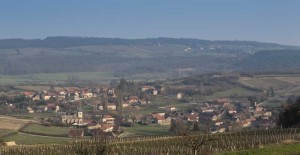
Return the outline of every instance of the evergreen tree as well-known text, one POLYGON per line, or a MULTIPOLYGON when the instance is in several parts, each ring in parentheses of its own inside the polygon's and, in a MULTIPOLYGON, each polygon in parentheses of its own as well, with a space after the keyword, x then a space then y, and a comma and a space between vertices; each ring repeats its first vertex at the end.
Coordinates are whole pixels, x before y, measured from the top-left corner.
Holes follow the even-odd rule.
POLYGON ((194 121, 193 126, 193 131, 199 131, 200 130, 199 125, 197 121, 194 121))
POLYGON ((279 116, 278 122, 278 126, 280 126, 284 128, 296 127, 300 127, 300 117, 299 113, 300 109, 300 98, 298 98, 294 103, 286 105, 282 105, 284 106, 279 116))
POLYGON ((102 90, 102 102, 103 110, 106 111, 107 111, 107 107, 108 101, 107 91, 102 90))

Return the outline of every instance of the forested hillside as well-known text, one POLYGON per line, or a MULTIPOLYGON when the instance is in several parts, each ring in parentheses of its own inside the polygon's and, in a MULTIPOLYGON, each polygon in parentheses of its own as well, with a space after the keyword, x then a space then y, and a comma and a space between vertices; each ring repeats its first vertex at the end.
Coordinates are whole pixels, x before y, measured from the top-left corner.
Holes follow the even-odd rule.
POLYGON ((300 54, 296 51, 299 47, 281 45, 269 43, 264 43, 249 41, 215 41, 192 39, 181 39, 165 38, 143 39, 93 38, 69 37, 50 37, 42 40, 40 39, 27 40, 23 39, 8 39, 0 40, 0 74, 14 75, 19 74, 49 73, 68 72, 110 72, 117 76, 122 76, 147 73, 170 73, 170 75, 200 73, 204 73, 216 71, 232 71, 236 70, 267 71, 277 70, 296 69, 300 68, 300 64, 296 61, 300 54), (269 50, 279 50, 272 52, 269 50))
POLYGON ((291 72, 296 72, 300 70, 300 60, 299 62, 300 56, 300 50, 272 50, 270 51, 261 51, 256 53, 252 55, 250 55, 238 62, 237 62, 236 66, 240 66, 240 70, 243 70, 255 72, 278 72, 282 71, 291 72))

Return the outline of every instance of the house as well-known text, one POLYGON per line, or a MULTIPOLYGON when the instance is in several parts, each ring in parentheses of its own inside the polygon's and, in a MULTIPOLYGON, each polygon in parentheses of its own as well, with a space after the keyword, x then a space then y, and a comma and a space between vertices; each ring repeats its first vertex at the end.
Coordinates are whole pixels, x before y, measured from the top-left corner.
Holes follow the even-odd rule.
POLYGON ((78 124, 82 124, 83 122, 83 113, 81 112, 76 113, 78 114, 63 114, 61 117, 61 123, 64 124, 74 124, 74 123, 78 124))
POLYGON ((17 145, 15 141, 11 141, 7 142, 4 142, 4 146, 16 146, 17 145))
POLYGON ((258 117, 262 117, 264 113, 262 112, 264 111, 254 111, 252 114, 253 117, 257 118, 258 117))
POLYGON ((41 100, 41 98, 39 94, 35 94, 32 98, 33 101, 37 101, 41 100))
POLYGON ((24 97, 31 98, 35 95, 35 92, 24 92, 22 93, 26 96, 24 97))
POLYGON ((156 89, 152 86, 142 86, 141 88, 142 92, 144 92, 149 90, 153 90, 156 89))
POLYGON ((224 102, 223 105, 224 108, 229 107, 231 105, 230 102, 224 102))
POLYGON ((154 89, 152 92, 152 93, 155 97, 158 93, 158 90, 154 89))
POLYGON ((129 106, 129 103, 127 102, 123 102, 122 105, 123 108, 125 108, 129 106))
POLYGON ((187 116, 187 120, 192 122, 196 121, 197 123, 199 120, 199 116, 196 114, 191 114, 187 116))
POLYGON ((259 111, 263 111, 264 108, 260 106, 256 106, 256 109, 254 110, 259 111))
POLYGON ((226 128, 221 128, 221 130, 220 128, 218 132, 221 133, 225 132, 226 130, 226 128))
POLYGON ((170 125, 171 121, 171 118, 170 117, 166 119, 165 118, 165 117, 158 114, 154 114, 152 115, 154 119, 154 123, 156 123, 160 125, 170 125))
POLYGON ((78 93, 77 92, 75 93, 71 93, 69 97, 71 100, 76 100, 74 101, 79 100, 80 100, 80 97, 78 93))
POLYGON ((41 97, 41 99, 46 100, 46 101, 50 99, 51 95, 50 97, 48 94, 42 94, 41 97))
POLYGON ((272 112, 268 111, 265 111, 263 115, 265 116, 269 116, 268 117, 272 116, 272 112))
POLYGON ((82 99, 83 98, 92 98, 93 96, 93 94, 91 90, 85 89, 81 92, 82 99))
POLYGON ((128 98, 128 102, 131 103, 137 103, 139 100, 138 96, 129 96, 128 98))
POLYGON ((157 112, 159 113, 156 112, 152 114, 155 114, 165 117, 166 113, 162 112, 157 112))
POLYGON ((223 122, 216 122, 215 125, 217 126, 219 126, 225 123, 223 122))
POLYGON ((231 114, 236 114, 237 112, 235 108, 236 107, 231 106, 229 107, 228 108, 228 113, 231 114))
POLYGON ((114 88, 108 88, 107 91, 107 95, 115 97, 115 92, 114 88))
POLYGON ((170 112, 176 111, 176 107, 172 106, 170 107, 166 107, 166 111, 172 111, 170 112))
POLYGON ((57 105, 55 108, 55 112, 59 112, 60 111, 60 107, 57 105))
POLYGON ((102 118, 102 122, 105 123, 110 124, 114 124, 115 118, 110 115, 103 115, 102 118))
POLYGON ((200 108, 203 113, 211 113, 215 111, 213 110, 215 109, 206 107, 202 107, 200 108))
POLYGON ((68 93, 65 91, 63 90, 59 92, 59 94, 58 98, 63 99, 65 98, 68 93))
POLYGON ((113 124, 102 124, 101 128, 100 129, 104 132, 113 132, 114 126, 113 124))
POLYGON ((215 115, 210 119, 213 121, 217 121, 218 119, 218 117, 219 116, 215 115))
POLYGON ((172 118, 171 117, 167 117, 164 122, 161 122, 163 123, 159 125, 170 125, 171 123, 172 118))
POLYGON ((34 111, 31 107, 27 107, 28 113, 32 114, 33 112, 34 114, 34 111))
POLYGON ((107 105, 107 109, 110 110, 116 110, 116 104, 114 103, 108 103, 107 105))
POLYGON ((84 130, 82 129, 73 129, 69 131, 68 136, 68 137, 73 138, 82 138, 84 135, 84 130))
POLYGON ((242 127, 249 127, 251 125, 252 121, 251 119, 247 119, 243 121, 242 122, 242 127))
POLYGON ((48 100, 52 97, 55 98, 60 95, 56 93, 48 93, 50 92, 43 94, 41 96, 43 100, 48 100))
POLYGON ((183 95, 183 93, 178 93, 176 97, 178 99, 182 99, 183 95))
POLYGON ((90 122, 86 125, 89 127, 87 127, 89 131, 96 129, 100 129, 101 127, 101 123, 100 125, 97 121, 94 121, 90 122))
POLYGON ((145 105, 151 103, 150 101, 143 99, 139 101, 141 105, 145 105))

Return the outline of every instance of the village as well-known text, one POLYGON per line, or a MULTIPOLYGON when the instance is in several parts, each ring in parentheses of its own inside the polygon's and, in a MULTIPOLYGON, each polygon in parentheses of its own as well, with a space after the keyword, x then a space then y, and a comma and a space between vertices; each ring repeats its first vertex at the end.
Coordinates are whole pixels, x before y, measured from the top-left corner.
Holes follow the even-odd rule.
POLYGON ((129 136, 139 136, 148 135, 147 131, 135 133, 130 129, 139 126, 144 128, 151 127, 155 135, 155 129, 165 128, 164 134, 169 134, 184 135, 192 132, 217 133, 255 129, 269 129, 275 127, 279 111, 275 108, 267 107, 255 101, 250 101, 248 97, 230 98, 214 98, 202 100, 195 102, 186 102, 188 96, 182 92, 168 94, 164 85, 150 85, 134 84, 134 88, 132 82, 121 79, 118 86, 112 87, 107 86, 97 87, 49 87, 49 90, 37 91, 21 91, 12 94, 6 93, 2 93, 0 102, 4 105, 6 110, 1 114, 15 114, 38 115, 39 117, 35 118, 42 126, 57 126, 69 128, 68 137, 75 138, 80 138, 92 136, 124 137, 129 136), (161 100, 165 100, 165 104, 159 104, 161 100))

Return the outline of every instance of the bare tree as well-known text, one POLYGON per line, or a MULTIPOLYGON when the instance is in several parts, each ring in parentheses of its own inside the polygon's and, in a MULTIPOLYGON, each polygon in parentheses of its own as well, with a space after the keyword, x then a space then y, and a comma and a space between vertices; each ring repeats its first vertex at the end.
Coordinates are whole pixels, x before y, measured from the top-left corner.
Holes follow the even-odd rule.
POLYGON ((192 152, 193 155, 197 155, 197 153, 199 150, 199 149, 205 145, 207 145, 211 144, 212 141, 218 140, 219 139, 215 138, 208 134, 200 136, 189 136, 184 139, 186 139, 184 145, 191 148, 192 152))

